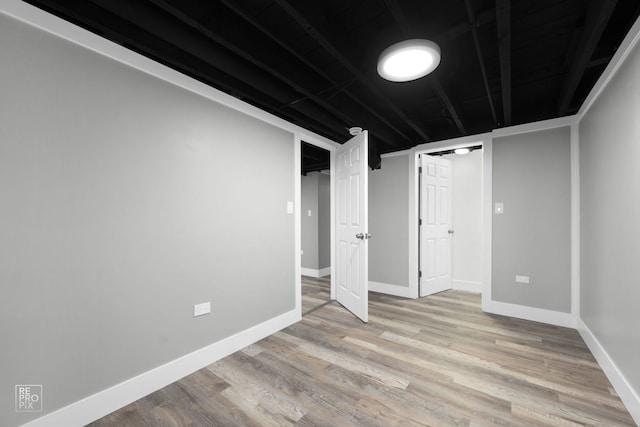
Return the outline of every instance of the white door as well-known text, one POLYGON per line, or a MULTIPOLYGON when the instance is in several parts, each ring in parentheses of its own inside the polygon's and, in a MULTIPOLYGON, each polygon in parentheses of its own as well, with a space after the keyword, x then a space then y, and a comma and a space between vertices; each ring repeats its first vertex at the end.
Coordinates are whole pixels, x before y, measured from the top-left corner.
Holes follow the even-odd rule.
POLYGON ((435 156, 421 155, 421 162, 422 171, 421 175, 420 232, 420 297, 451 289, 451 237, 453 232, 451 222, 452 215, 451 208, 451 161, 435 156))
POLYGON ((336 169, 336 266, 335 270, 337 287, 337 301, 363 321, 368 322, 368 214, 367 210, 368 198, 368 135, 366 130, 344 143, 336 153, 337 164, 336 169))

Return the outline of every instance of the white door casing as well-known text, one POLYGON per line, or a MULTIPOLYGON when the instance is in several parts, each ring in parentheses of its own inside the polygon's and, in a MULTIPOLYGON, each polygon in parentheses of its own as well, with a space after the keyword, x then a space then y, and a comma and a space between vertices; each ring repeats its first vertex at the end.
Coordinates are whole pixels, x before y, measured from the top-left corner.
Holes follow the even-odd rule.
POLYGON ((337 301, 363 321, 368 322, 368 210, 368 134, 366 130, 352 138, 336 151, 336 231, 336 266, 334 270, 336 277, 337 301))
POLYGON ((420 231, 420 297, 451 289, 451 239, 452 233, 451 161, 440 157, 423 155, 421 156, 420 215, 421 222, 420 231))

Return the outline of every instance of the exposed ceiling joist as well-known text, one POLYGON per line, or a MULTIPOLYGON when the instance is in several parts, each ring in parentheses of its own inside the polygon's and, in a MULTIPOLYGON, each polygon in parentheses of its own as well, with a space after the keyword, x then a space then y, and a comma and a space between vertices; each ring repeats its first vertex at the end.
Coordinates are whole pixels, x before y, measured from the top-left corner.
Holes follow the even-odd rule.
POLYGON ((575 53, 569 70, 563 82, 558 101, 558 115, 561 116, 567 114, 572 99, 592 56, 598 44, 616 6, 618 0, 591 0, 587 13, 581 38, 575 53))
POLYGON ((477 30, 477 21, 471 4, 471 0, 465 0, 465 3, 470 27, 479 63, 488 101, 494 122, 497 127, 499 124, 493 102, 492 95, 485 66, 477 30))
MULTIPOLYGON (((390 129, 406 141, 412 141, 409 137, 386 119, 377 111, 368 105, 350 91, 345 88, 348 86, 337 82, 297 51, 287 42, 270 30, 263 24, 254 18, 234 2, 230 0, 218 0, 261 32, 288 52, 299 61, 307 66, 308 68, 322 77, 334 87, 339 87, 342 92, 383 123, 390 129)), ((394 139, 386 138, 377 131, 380 138, 389 145, 394 146, 398 146, 394 139)), ((349 85, 355 80, 355 78, 350 80, 349 85)))
MULTIPOLYGON (((194 37, 192 33, 183 31, 170 22, 153 15, 151 10, 143 4, 132 2, 114 2, 106 0, 89 0, 95 4, 125 21, 137 26, 150 33, 156 34, 166 43, 180 49, 212 67, 239 80, 250 81, 254 84, 258 84, 264 87, 263 93, 271 98, 271 103, 275 100, 280 100, 281 104, 296 97, 298 92, 294 90, 288 85, 273 78, 270 73, 258 73, 234 59, 233 54, 227 49, 217 45, 208 43, 194 37), (167 31, 170 27, 171 31, 167 31)), ((335 129, 345 123, 327 110, 315 107, 312 103, 303 103, 295 106, 297 113, 293 115, 292 119, 299 114, 305 116, 304 121, 312 120, 318 123, 315 129, 322 129, 322 133, 335 137, 335 129)), ((136 41, 132 39, 132 45, 136 47, 136 41)))
MULTIPOLYGON (((490 131, 498 126, 557 118, 560 103, 564 115, 577 109, 640 14, 637 0, 570 0, 554 1, 470 0, 463 2, 423 2, 404 0, 324 0, 320 2, 295 2, 288 0, 136 0, 117 2, 107 0, 23 0, 71 22, 298 125, 340 142, 348 138, 347 127, 360 125, 370 130, 370 165, 379 165, 378 155, 405 149, 419 143, 490 131), (394 85, 376 76, 375 57, 404 32, 404 38, 421 37, 432 39, 442 47, 444 60, 436 72, 419 81, 394 85)), ((320 163, 304 155, 304 162, 320 163)))
POLYGON ((436 76, 431 76, 432 85, 440 100, 448 111, 455 125, 462 135, 467 135, 467 132, 460 118, 458 111, 460 111, 459 107, 454 106, 454 103, 449 96, 436 76))
MULTIPOLYGON (((272 67, 262 62, 258 59, 247 53, 232 43, 224 39, 196 20, 185 14, 165 0, 147 0, 207 38, 230 51, 279 80, 306 98, 311 100, 320 106, 325 110, 331 112, 347 126, 358 124, 355 120, 338 110, 321 98, 272 67)), ((285 105, 290 106, 294 104, 290 102, 285 105)), ((103 3, 106 3, 102 0, 94 0, 103 3)))
MULTIPOLYGON (((460 108, 455 108, 453 102, 440 82, 433 74, 429 78, 434 90, 442 103, 444 105, 460 133, 463 135, 467 134, 459 115, 460 108)), ((404 13, 398 4, 397 0, 385 0, 385 4, 391 13, 400 29, 405 37, 411 38, 413 33, 412 29, 407 20, 404 13)))
POLYGON ((509 127, 512 123, 512 108, 511 95, 512 91, 511 76, 511 0, 496 0, 496 12, 498 36, 498 40, 501 80, 502 97, 504 120, 504 125, 509 127))
POLYGON ((431 140, 426 131, 421 128, 412 120, 398 107, 354 65, 325 37, 321 33, 313 24, 285 0, 273 0, 295 20, 301 28, 302 28, 328 52, 337 60, 352 74, 358 77, 359 81, 364 85, 379 98, 398 116, 418 134, 425 141, 431 140))

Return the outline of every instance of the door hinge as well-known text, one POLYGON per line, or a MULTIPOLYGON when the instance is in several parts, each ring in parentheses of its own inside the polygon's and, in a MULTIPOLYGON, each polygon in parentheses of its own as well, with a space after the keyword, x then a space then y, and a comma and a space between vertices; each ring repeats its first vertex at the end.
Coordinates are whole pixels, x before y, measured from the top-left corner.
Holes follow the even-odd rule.
POLYGON ((422 272, 420 270, 419 272, 419 278, 423 277, 422 276, 422 272))
POLYGON ((419 222, 419 226, 422 226, 422 220, 420 217, 419 222))
POLYGON ((422 172, 422 167, 421 166, 417 169, 419 169, 419 174, 423 173, 422 172))

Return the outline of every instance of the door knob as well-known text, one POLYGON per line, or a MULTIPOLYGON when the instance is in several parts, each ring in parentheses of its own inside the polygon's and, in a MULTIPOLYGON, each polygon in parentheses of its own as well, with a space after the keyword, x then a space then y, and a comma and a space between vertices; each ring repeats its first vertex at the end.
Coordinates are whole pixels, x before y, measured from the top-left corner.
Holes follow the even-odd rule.
POLYGON ((363 233, 358 233, 357 235, 356 233, 356 238, 363 240, 365 239, 365 237, 363 233))
POLYGON ((448 232, 448 234, 454 234, 454 230, 453 229, 449 229, 448 232))

